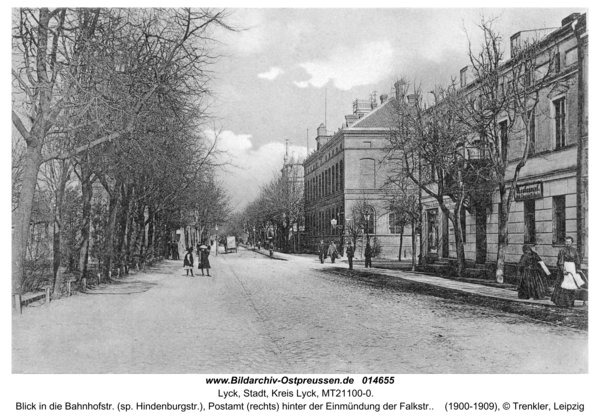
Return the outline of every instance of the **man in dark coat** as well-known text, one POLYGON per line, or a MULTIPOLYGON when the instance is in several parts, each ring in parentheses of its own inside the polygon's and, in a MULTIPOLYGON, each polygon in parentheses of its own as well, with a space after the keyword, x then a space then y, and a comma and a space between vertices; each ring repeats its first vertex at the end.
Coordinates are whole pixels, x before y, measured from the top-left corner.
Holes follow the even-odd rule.
POLYGON ((371 243, 367 243, 364 254, 365 258, 365 267, 368 268, 372 268, 372 260, 371 262, 372 254, 372 250, 370 244, 371 243))
POLYGON ((320 260, 323 265, 324 262, 325 257, 326 259, 327 248, 322 239, 321 239, 319 244, 318 247, 318 251, 320 260))
POLYGON ((347 245, 346 252, 348 258, 349 266, 349 270, 353 270, 353 263, 354 253, 354 249, 351 242, 349 241, 347 245))

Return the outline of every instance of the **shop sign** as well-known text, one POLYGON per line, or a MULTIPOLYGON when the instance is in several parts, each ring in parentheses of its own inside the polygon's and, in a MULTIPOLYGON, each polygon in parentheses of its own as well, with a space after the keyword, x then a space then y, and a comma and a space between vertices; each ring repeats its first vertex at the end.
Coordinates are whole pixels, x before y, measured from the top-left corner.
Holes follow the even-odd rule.
POLYGON ((534 183, 522 185, 518 185, 515 196, 515 201, 521 201, 533 199, 539 199, 543 198, 543 185, 542 181, 537 183, 534 183))

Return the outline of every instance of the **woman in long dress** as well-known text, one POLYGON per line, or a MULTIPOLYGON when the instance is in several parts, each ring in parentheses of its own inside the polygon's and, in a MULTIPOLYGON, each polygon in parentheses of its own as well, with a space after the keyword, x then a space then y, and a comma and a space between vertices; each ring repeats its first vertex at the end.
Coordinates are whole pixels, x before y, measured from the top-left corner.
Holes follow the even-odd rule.
POLYGON ((558 265, 558 269, 557 278, 554 286, 554 290, 551 297, 552 302, 554 302, 556 306, 563 307, 573 307, 574 305, 575 295, 576 289, 569 289, 563 288, 564 277, 574 270, 578 272, 580 269, 580 259, 577 250, 572 248, 573 238, 568 236, 565 240, 565 247, 559 250, 557 265, 558 265))
POLYGON ((207 276, 210 276, 209 270, 211 269, 209 260, 210 248, 205 245, 203 245, 199 247, 201 251, 199 257, 199 263, 198 267, 201 271, 203 277, 204 275, 204 271, 206 268, 207 276))
POLYGON ((543 299, 546 292, 546 288, 544 274, 539 263, 541 259, 537 253, 533 250, 531 246, 527 244, 523 246, 523 254, 519 263, 519 269, 520 279, 518 287, 518 299, 530 299, 539 300, 543 299))

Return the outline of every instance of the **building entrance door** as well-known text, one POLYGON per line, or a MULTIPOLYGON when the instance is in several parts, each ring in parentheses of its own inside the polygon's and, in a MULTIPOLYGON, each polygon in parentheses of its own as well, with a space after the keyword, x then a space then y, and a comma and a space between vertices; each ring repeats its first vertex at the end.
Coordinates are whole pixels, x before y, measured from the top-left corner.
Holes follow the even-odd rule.
POLYGON ((427 211, 427 222, 428 244, 428 253, 433 253, 437 254, 438 250, 438 209, 431 209, 427 211))
POLYGON ((476 209, 476 264, 483 264, 486 262, 487 254, 487 223, 486 210, 485 206, 478 206, 476 209))

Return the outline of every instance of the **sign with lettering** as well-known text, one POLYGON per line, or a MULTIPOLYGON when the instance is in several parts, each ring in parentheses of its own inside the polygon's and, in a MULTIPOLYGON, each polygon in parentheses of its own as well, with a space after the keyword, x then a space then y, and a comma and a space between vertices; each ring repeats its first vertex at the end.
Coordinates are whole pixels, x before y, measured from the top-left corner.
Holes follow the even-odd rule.
POLYGON ((537 183, 534 183, 522 185, 518 185, 515 196, 515 201, 521 201, 533 199, 539 199, 543 198, 543 185, 542 181, 537 183))

